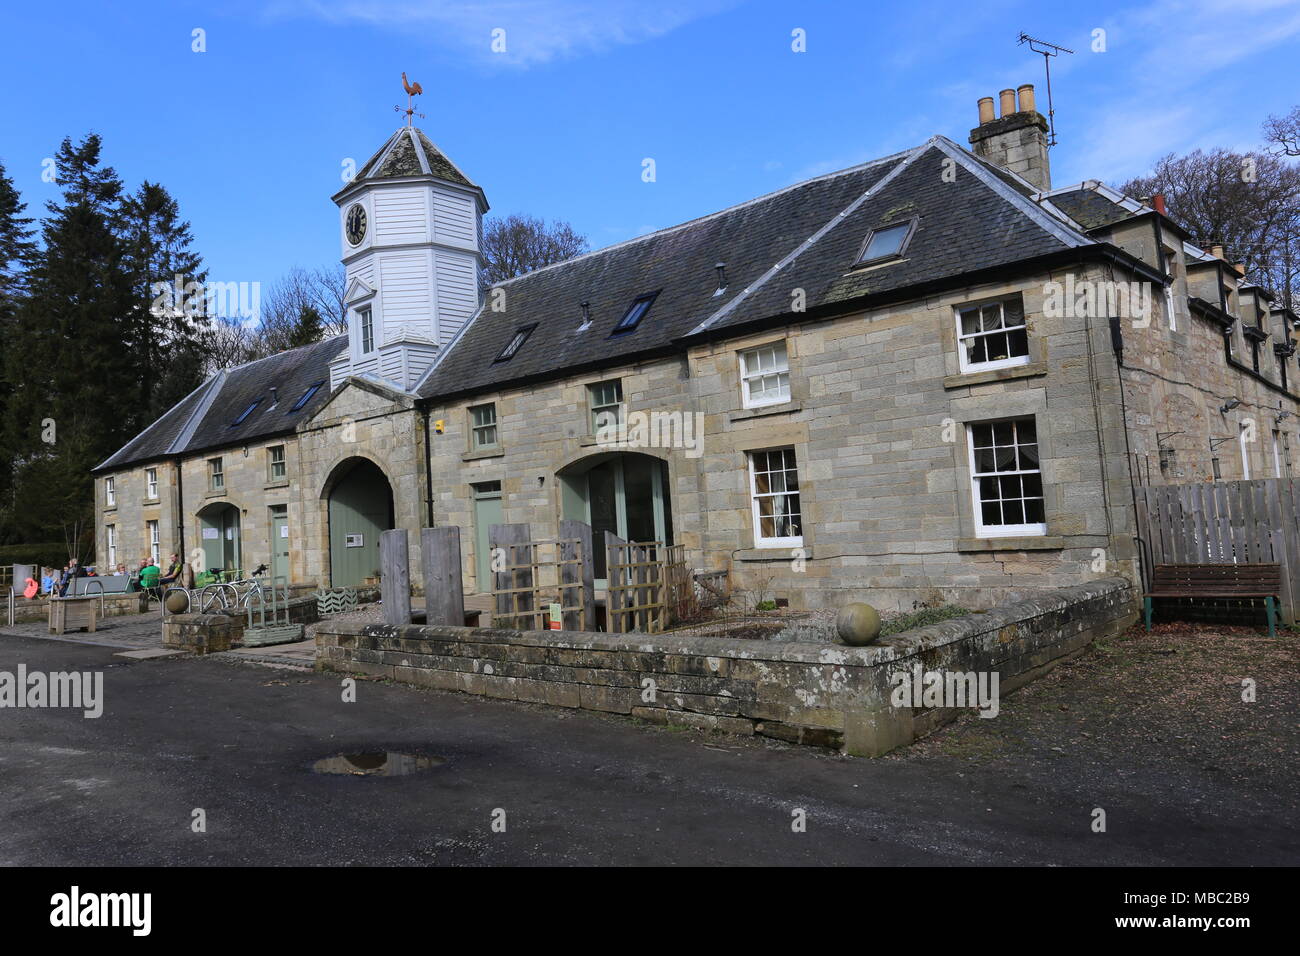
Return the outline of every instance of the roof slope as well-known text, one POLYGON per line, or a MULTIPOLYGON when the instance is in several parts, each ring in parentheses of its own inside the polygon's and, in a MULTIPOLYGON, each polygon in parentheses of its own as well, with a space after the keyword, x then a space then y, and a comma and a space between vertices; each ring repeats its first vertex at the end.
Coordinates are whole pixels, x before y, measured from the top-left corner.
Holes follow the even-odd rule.
POLYGON ((328 364, 346 345, 347 335, 338 335, 313 344, 285 351, 216 374, 96 468, 95 472, 123 467, 132 463, 240 443, 290 431, 312 415, 328 400, 328 364), (311 385, 323 385, 301 409, 292 408, 311 385), (256 401, 258 406, 238 425, 231 424, 256 401), (273 405, 271 388, 277 388, 277 399, 273 405))
POLYGON ((431 176, 448 182, 479 189, 420 129, 404 126, 399 128, 361 168, 341 193, 363 182, 383 179, 431 176))
POLYGON ((1028 191, 942 136, 912 150, 803 183, 708 216, 548 267, 500 284, 506 310, 482 309, 449 346, 416 390, 423 397, 489 390, 520 380, 562 373, 574 367, 626 360, 666 350, 683 337, 789 314, 795 288, 803 289, 808 310, 1093 243, 1089 237, 1029 199, 1028 191), (853 268, 870 230, 914 218, 920 221, 903 259, 879 267, 853 268), (636 296, 655 292, 659 295, 635 332, 610 334, 636 296), (519 327, 538 324, 518 353, 507 362, 494 361, 519 327), (717 296, 716 262, 725 262, 728 284, 723 294, 717 296), (591 327, 581 332, 583 301, 590 302, 591 327), (958 173, 950 183, 941 176, 951 159, 958 173))

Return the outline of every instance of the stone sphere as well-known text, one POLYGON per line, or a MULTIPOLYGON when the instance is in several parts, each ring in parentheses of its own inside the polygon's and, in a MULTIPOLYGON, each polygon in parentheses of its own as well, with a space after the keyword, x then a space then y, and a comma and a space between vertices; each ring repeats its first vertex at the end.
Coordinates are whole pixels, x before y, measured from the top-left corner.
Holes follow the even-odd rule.
POLYGON ((188 596, 178 591, 173 591, 166 596, 166 608, 168 612, 174 614, 183 613, 187 611, 189 605, 188 596))
POLYGON ((865 646, 876 640, 881 630, 881 620, 878 611, 866 603, 849 603, 838 612, 835 622, 837 633, 843 642, 851 646, 865 646))

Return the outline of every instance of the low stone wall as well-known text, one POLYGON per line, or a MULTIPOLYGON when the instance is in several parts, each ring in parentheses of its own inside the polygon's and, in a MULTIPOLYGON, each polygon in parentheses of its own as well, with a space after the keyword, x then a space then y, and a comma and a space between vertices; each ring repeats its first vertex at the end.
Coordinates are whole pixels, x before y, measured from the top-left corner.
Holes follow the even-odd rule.
POLYGON ((207 654, 230 650, 231 646, 242 641, 244 622, 242 618, 223 614, 178 614, 165 617, 162 626, 162 645, 170 649, 187 651, 196 654, 207 654))
POLYGON ((423 686, 502 698, 631 715, 658 723, 701 727, 837 748, 854 755, 877 756, 916 739, 957 716, 960 708, 898 703, 900 681, 932 673, 996 675, 1000 695, 1016 689, 1097 638, 1118 633, 1138 618, 1131 582, 1113 578, 1044 592, 1029 600, 887 637, 877 644, 861 648, 809 643, 780 643, 716 637, 685 637, 451 627, 324 624, 316 634, 318 669, 369 674, 423 686))
MULTIPOLYGON (((145 613, 149 608, 147 595, 143 592, 105 594, 102 613, 97 610, 99 618, 145 613)), ((15 604, 15 623, 24 623, 48 620, 49 610, 49 597, 43 597, 30 600, 18 599, 15 604)), ((4 607, 0 604, 0 618, 4 613, 4 607)), ((99 595, 87 595, 98 599, 99 595)))

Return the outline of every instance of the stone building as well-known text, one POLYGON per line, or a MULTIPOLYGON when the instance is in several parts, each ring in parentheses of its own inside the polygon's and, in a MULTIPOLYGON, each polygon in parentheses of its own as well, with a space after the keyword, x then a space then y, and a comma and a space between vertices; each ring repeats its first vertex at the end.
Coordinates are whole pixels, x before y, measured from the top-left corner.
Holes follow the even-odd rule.
POLYGON ((1295 320, 1214 251, 1198 249, 1157 198, 1128 198, 1095 181, 1052 188, 1043 121, 1029 86, 982 102, 970 152, 945 137, 480 290, 482 192, 418 130, 400 129, 336 197, 348 281, 349 334, 219 374, 97 469, 100 563, 132 557, 151 542, 224 566, 268 564, 298 580, 355 585, 378 569, 374 542, 385 527, 408 528, 417 571, 419 527, 460 526, 467 592, 487 589, 489 526, 526 521, 537 538, 554 538, 567 517, 630 539, 679 542, 696 570, 729 570, 736 586, 802 607, 862 598, 884 607, 951 599, 980 606, 1034 589, 1135 570, 1134 486, 1290 473, 1297 418, 1295 320), (159 478, 155 495, 144 499, 150 472, 159 478))

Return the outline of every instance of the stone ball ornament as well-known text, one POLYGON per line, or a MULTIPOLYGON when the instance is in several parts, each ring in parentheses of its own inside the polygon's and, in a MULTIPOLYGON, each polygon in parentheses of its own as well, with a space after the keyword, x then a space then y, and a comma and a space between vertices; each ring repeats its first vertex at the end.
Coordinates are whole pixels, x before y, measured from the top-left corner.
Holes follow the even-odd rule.
POLYGON ((881 619, 878 611, 867 603, 856 602, 845 605, 838 613, 835 620, 837 634, 844 643, 851 646, 863 646, 871 644, 879 637, 881 629, 881 619))

